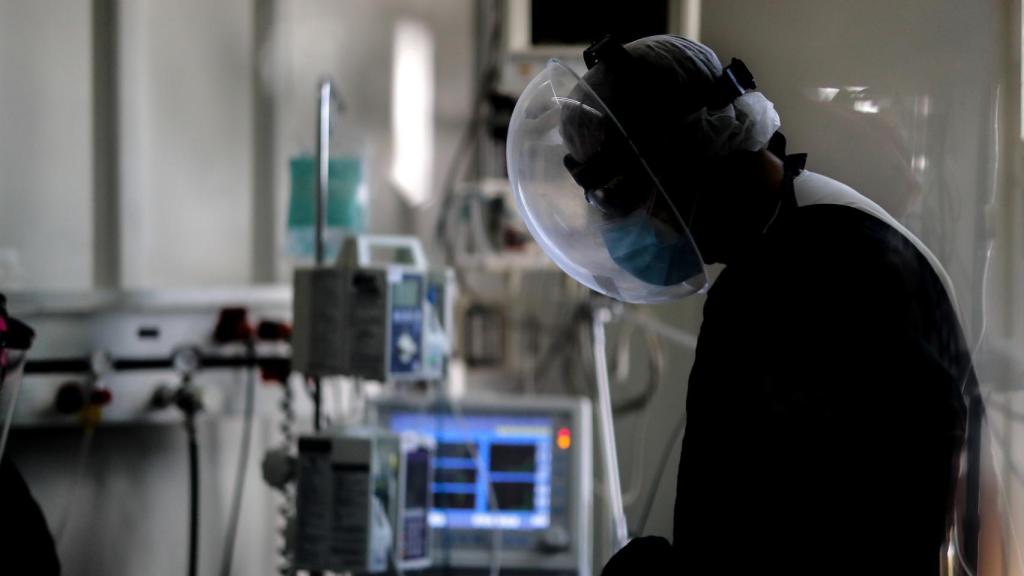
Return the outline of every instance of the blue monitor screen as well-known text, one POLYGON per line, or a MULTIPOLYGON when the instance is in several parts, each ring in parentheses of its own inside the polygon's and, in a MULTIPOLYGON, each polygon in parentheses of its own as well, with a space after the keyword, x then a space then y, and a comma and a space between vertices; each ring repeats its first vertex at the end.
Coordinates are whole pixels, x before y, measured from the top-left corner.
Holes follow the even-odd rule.
POLYGON ((549 527, 551 512, 551 484, 553 425, 550 418, 534 416, 502 415, 455 415, 417 412, 394 412, 390 418, 390 429, 395 432, 413 432, 432 437, 438 442, 432 482, 433 506, 429 515, 430 526, 437 528, 470 529, 539 530, 549 527))

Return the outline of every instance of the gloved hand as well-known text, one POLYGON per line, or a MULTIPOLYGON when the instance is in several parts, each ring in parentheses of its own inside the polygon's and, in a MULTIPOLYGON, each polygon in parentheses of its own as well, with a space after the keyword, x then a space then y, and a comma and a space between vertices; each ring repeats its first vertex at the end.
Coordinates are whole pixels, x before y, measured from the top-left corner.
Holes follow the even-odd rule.
POLYGON ((675 550, 665 538, 654 536, 648 536, 631 540, 627 545, 614 555, 601 572, 601 576, 633 576, 641 574, 648 576, 674 576, 679 574, 679 564, 675 550))

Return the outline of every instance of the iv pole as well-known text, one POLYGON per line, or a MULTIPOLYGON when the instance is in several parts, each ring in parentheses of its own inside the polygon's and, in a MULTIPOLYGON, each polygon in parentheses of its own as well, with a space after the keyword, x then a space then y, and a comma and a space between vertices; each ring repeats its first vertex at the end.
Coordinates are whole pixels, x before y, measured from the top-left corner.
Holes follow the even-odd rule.
MULTIPOLYGON (((325 258, 324 250, 325 218, 329 181, 330 138, 331 120, 331 107, 333 87, 331 81, 326 79, 321 81, 319 89, 318 123, 316 161, 318 172, 316 182, 315 263, 317 267, 323 266, 325 258)), ((322 390, 320 377, 313 377, 314 391, 314 430, 320 432, 322 424, 322 390)))

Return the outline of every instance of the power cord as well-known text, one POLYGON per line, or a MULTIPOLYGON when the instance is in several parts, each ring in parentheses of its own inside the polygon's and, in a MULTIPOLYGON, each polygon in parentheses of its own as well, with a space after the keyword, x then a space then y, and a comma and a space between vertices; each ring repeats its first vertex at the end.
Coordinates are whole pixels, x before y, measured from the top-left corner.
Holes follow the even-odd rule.
POLYGON ((152 404, 157 408, 175 405, 184 414, 184 423, 188 444, 189 472, 189 493, 188 576, 198 576, 198 538, 200 514, 200 498, 198 444, 195 425, 195 416, 204 407, 200 392, 192 383, 191 372, 198 368, 198 357, 193 351, 185 350, 179 353, 181 366, 185 368, 182 384, 174 389, 165 386, 158 389, 154 395, 152 404))
POLYGON ((188 437, 189 464, 190 474, 190 509, 189 536, 189 555, 188 572, 189 576, 197 576, 198 550, 199 506, 199 472, 198 447, 193 416, 189 415, 186 419, 186 429, 188 437))

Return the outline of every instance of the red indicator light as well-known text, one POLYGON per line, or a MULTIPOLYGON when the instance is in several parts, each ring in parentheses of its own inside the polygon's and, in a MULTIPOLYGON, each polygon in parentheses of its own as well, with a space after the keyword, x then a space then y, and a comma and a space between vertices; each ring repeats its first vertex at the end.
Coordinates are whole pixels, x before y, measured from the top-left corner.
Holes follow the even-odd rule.
POLYGON ((556 440, 558 448, 562 450, 568 450, 571 446, 571 434, 569 428, 565 427, 559 429, 556 440))

